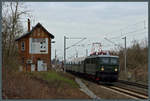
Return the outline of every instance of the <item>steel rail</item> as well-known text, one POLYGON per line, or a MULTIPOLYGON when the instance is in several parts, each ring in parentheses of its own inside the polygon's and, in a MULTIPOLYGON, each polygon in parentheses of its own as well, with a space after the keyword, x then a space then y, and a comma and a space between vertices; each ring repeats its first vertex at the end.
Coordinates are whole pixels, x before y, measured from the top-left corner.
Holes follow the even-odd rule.
MULTIPOLYGON (((138 91, 138 93, 134 91, 128 89, 128 90, 120 87, 112 86, 108 87, 107 85, 107 88, 112 89, 116 91, 121 92, 128 95, 141 99, 147 99, 149 97, 147 95, 139 93, 138 91)), ((105 85, 105 87, 106 87, 106 86, 105 85)))
MULTIPOLYGON (((122 87, 115 85, 111 86, 101 85, 100 82, 98 82, 92 81, 86 78, 82 77, 78 76, 80 75, 74 75, 80 78, 82 78, 86 81, 92 82, 98 84, 98 85, 108 89, 110 89, 114 91, 118 91, 119 94, 119 92, 127 95, 136 99, 147 99, 148 98, 148 94, 147 94, 140 92, 130 89, 122 87)), ((139 85, 135 87, 141 87, 139 88, 147 86, 145 85, 144 85, 136 83, 130 82, 127 83, 127 81, 121 80, 117 81, 122 83, 126 84, 125 83, 129 85, 136 86, 134 85, 139 85)))
POLYGON ((128 85, 135 86, 141 88, 148 89, 148 85, 141 84, 139 83, 131 82, 123 80, 118 80, 119 83, 127 84, 128 85))

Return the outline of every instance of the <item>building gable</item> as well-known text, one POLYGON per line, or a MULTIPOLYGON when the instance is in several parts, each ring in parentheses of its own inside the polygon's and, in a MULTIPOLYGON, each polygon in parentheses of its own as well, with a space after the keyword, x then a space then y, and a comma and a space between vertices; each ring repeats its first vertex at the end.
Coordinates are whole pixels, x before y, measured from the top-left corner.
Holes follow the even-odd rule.
POLYGON ((41 34, 41 37, 42 35, 47 34, 47 36, 49 36, 50 38, 54 39, 54 35, 53 35, 47 31, 39 22, 36 26, 32 28, 32 30, 29 32, 16 39, 16 41, 20 40, 21 39, 28 36, 34 33, 35 37, 38 32, 38 35, 37 36, 39 36, 40 37, 40 35, 39 34, 41 34), (42 34, 41 34, 42 33, 42 34))
MULTIPOLYGON (((34 29, 29 36, 29 37, 38 38, 42 38, 49 37, 48 31, 47 33, 43 28, 43 27, 40 26, 35 28, 34 29)), ((50 36, 50 38, 51 38, 51 37, 50 36)))

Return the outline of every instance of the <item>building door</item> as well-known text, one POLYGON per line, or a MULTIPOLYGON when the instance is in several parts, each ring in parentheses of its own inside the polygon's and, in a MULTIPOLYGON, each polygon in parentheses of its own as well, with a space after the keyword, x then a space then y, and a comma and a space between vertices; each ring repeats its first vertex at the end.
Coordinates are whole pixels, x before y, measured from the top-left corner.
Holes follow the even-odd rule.
POLYGON ((31 64, 31 71, 35 71, 35 64, 31 64))
POLYGON ((43 71, 43 61, 42 60, 38 60, 38 64, 37 68, 38 66, 37 71, 43 71))

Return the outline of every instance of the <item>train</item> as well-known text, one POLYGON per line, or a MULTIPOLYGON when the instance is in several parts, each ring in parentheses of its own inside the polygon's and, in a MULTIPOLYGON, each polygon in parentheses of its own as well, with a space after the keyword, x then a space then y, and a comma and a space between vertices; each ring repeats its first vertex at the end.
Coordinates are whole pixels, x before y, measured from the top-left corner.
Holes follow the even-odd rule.
POLYGON ((94 54, 96 55, 92 55, 85 57, 83 57, 75 58, 69 61, 67 61, 65 67, 67 72, 69 72, 84 76, 87 78, 91 78, 97 81, 110 82, 116 82, 118 81, 119 69, 120 69, 119 64, 119 56, 107 54, 96 54, 98 55, 94 54))

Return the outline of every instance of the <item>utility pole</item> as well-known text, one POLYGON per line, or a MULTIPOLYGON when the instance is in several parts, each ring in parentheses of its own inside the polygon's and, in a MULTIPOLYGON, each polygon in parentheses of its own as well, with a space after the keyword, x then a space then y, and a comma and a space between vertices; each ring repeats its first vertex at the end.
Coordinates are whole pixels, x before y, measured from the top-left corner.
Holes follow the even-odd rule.
POLYGON ((65 68, 66 62, 66 50, 74 46, 77 46, 75 45, 82 41, 86 39, 87 38, 74 37, 69 38, 69 37, 64 36, 64 72, 66 72, 66 66, 65 68), (70 46, 66 47, 66 39, 81 39, 81 40, 70 46))
POLYGON ((125 49, 124 53, 125 63, 125 72, 127 75, 127 71, 126 62, 127 62, 126 57, 126 51, 127 53, 126 48, 126 35, 125 37, 121 38, 125 40, 125 49))
POLYGON ((55 67, 56 65, 56 48, 55 50, 55 67))
POLYGON ((65 68, 66 62, 66 36, 64 36, 64 72, 66 72, 66 66, 65 68))
POLYGON ((78 52, 76 48, 75 47, 76 54, 76 58, 78 58, 78 52))
POLYGON ((76 58, 78 58, 78 52, 76 52, 76 58))
POLYGON ((88 49, 86 49, 86 58, 88 55, 88 49))

